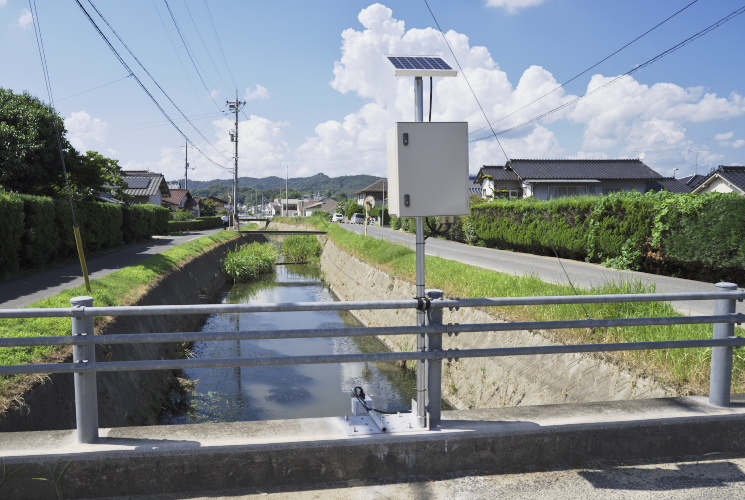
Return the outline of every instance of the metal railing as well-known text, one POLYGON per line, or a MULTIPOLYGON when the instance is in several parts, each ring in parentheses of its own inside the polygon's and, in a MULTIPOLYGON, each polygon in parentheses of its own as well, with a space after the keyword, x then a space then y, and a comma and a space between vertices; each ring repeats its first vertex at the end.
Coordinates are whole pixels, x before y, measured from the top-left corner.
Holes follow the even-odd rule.
POLYGON ((77 297, 71 300, 72 308, 17 309, 0 310, 0 318, 72 317, 72 335, 68 337, 17 337, 0 339, 0 347, 73 345, 73 363, 11 365, 0 366, 0 375, 23 374, 74 373, 77 436, 80 443, 93 443, 98 437, 98 411, 96 373, 103 372, 333 363, 414 360, 424 364, 424 370, 418 370, 418 401, 426 402, 416 416, 423 420, 425 409, 433 426, 441 419, 442 359, 634 350, 713 347, 709 399, 712 405, 725 407, 730 405, 733 348, 745 345, 745 339, 734 335, 735 324, 743 322, 745 315, 736 313, 735 302, 745 300, 745 292, 739 291, 734 283, 719 283, 715 292, 588 295, 504 298, 445 299, 441 290, 428 290, 424 299, 379 301, 301 302, 296 303, 94 307, 92 297, 77 297), (427 317, 423 326, 363 327, 336 329, 311 329, 94 335, 94 316, 126 316, 305 311, 356 310, 380 310, 385 309, 415 309, 427 317), (416 352, 398 352, 243 358, 180 359, 96 362, 95 345, 179 342, 391 335, 412 335, 420 336, 416 352), (444 308, 530 305, 678 301, 716 300, 714 314, 710 316, 627 318, 468 324, 442 324, 444 308), (679 324, 714 324, 712 339, 471 349, 442 349, 442 335, 472 332, 493 332, 522 330, 621 327, 679 324))

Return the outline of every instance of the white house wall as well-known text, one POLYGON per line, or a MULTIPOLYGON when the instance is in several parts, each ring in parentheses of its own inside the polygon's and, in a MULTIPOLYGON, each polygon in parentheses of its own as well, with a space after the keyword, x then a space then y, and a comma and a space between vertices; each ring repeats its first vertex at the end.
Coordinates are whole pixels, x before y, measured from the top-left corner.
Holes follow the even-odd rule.
POLYGON ((702 193, 711 192, 726 193, 730 193, 734 191, 734 190, 727 182, 720 178, 715 178, 709 185, 705 187, 702 193))

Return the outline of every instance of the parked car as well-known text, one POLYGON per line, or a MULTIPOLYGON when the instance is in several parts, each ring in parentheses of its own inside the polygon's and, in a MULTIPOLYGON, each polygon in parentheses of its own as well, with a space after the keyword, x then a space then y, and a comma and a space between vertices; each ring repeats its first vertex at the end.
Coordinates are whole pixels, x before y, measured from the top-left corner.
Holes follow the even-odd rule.
POLYGON ((336 222, 340 223, 343 222, 343 215, 339 213, 333 213, 331 218, 331 222, 336 222))
POLYGON ((360 213, 354 213, 351 218, 350 217, 349 223, 354 224, 363 224, 364 222, 364 216, 360 213))

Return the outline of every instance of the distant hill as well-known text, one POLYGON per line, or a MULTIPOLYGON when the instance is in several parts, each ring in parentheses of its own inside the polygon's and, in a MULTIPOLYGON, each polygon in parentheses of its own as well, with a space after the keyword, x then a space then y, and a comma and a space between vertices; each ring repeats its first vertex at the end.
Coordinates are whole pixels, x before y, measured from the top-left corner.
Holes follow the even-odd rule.
MULTIPOLYGON (((318 193, 325 195, 331 193, 332 197, 341 194, 351 197, 353 193, 366 187, 383 178, 367 175, 340 176, 332 178, 322 173, 307 177, 289 178, 287 182, 288 189, 304 194, 318 193)), ((280 189, 284 192, 286 179, 276 176, 261 178, 239 177, 238 184, 241 193, 257 189, 271 196, 276 196, 269 193, 278 193, 280 189)), ((217 179, 209 181, 189 181, 189 189, 194 195, 203 196, 215 195, 219 197, 225 197, 231 191, 232 179, 217 179)))

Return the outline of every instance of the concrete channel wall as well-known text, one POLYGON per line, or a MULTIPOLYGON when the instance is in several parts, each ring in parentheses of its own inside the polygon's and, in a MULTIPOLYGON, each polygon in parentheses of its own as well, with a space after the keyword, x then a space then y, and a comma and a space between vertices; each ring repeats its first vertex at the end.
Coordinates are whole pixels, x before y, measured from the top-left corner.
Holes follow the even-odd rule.
MULTIPOLYGON (((656 398, 674 396, 674 392, 647 378, 636 375, 596 356, 584 354, 558 354, 538 356, 519 356, 495 358, 473 358, 443 362, 443 397, 454 409, 484 408, 656 398)), ((416 295, 415 284, 393 278, 384 272, 352 256, 327 239, 324 244, 321 265, 325 281, 341 300, 390 300, 410 299, 416 295)), ((550 345, 554 344, 538 331, 512 331, 506 332, 463 333, 457 336, 443 337, 443 347, 462 349, 550 345)), ((416 325, 416 312, 412 310, 352 311, 366 327, 416 325)), ((484 323, 505 321, 493 309, 464 308, 458 311, 444 311, 443 323, 484 323)), ((387 336, 380 339, 393 351, 413 351, 417 349, 414 336, 387 336)), ((279 229, 298 229, 294 226, 272 224, 279 229)))
MULTIPOLYGON (((154 424, 165 400, 169 387, 174 380, 172 371, 133 371, 131 372, 99 373, 97 377, 98 389, 99 423, 101 427, 113 427, 148 424, 154 424)), ((38 379, 33 388, 18 397, 16 404, 0 418, 0 432, 75 429, 74 388, 72 374, 52 374, 38 379)), ((209 251, 178 267, 163 277, 140 297, 134 305, 159 305, 209 303, 226 283, 227 277, 221 270, 220 262, 228 252, 239 244, 240 239, 219 244, 209 251)), ((97 334, 151 333, 155 332, 194 331, 204 319, 199 316, 160 315, 156 316, 120 317, 97 325, 97 334)), ((104 346, 97 349, 97 362, 148 359, 166 359, 175 355, 176 344, 133 344, 104 346)), ((63 349, 58 360, 70 363, 72 348, 63 349)))

